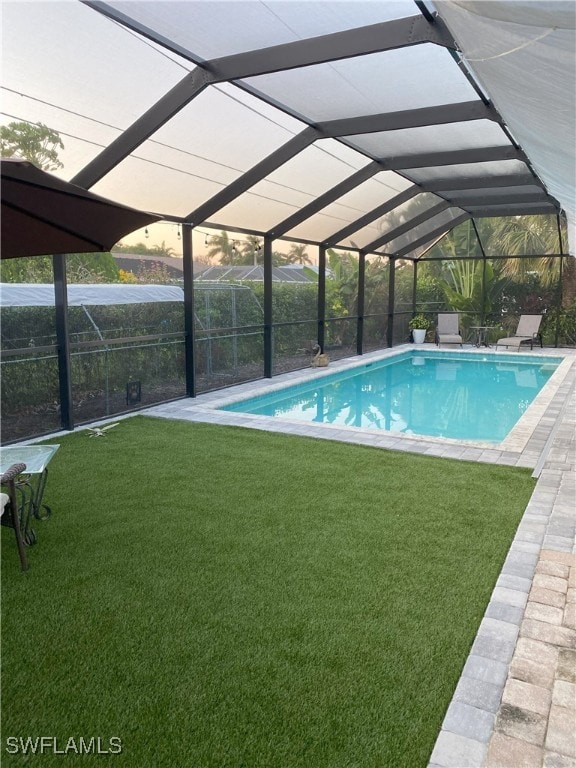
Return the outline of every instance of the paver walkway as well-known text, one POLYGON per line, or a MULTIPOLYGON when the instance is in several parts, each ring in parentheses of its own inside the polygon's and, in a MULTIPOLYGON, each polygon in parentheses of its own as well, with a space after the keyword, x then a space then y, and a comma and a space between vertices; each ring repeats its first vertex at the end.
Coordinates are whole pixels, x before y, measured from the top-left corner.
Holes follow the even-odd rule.
POLYGON ((542 766, 558 768, 576 765, 576 601, 576 567, 574 554, 551 550, 543 550, 538 561, 532 588, 529 594, 519 637, 509 671, 495 725, 495 731, 489 743, 486 768, 498 768, 504 766, 542 766))
POLYGON ((549 445, 536 487, 521 523, 466 664, 431 757, 430 768, 576 768, 576 559, 575 538, 576 516, 576 399, 572 382, 572 394, 565 403, 549 445))

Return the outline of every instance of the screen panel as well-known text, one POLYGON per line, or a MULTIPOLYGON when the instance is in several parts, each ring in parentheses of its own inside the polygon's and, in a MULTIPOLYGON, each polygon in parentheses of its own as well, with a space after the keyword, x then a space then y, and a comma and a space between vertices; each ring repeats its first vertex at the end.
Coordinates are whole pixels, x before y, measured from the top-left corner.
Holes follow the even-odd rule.
POLYGON ((378 159, 390 158, 399 155, 419 155, 424 153, 462 150, 483 147, 496 147, 506 145, 509 141, 501 127, 497 123, 487 120, 476 120, 466 122, 452 123, 441 125, 425 126, 395 131, 390 131, 345 137, 350 144, 378 159))
POLYGON ((65 148, 59 153, 64 167, 56 172, 68 180, 100 152, 102 147, 114 139, 191 70, 193 65, 184 65, 138 36, 111 22, 81 3, 63 2, 11 2, 2 4, 3 39, 2 43, 3 125, 15 121, 41 122, 61 134, 65 148))
POLYGON ((440 213, 421 224, 413 228, 406 233, 399 236, 376 250, 379 252, 392 255, 436 229, 445 225, 449 228, 450 222, 462 214, 462 210, 457 208, 450 208, 440 213))
MULTIPOLYGON (((166 214, 185 216, 240 177, 248 170, 291 139, 302 127, 301 123, 228 84, 207 88, 93 187, 94 191, 106 196, 112 196, 115 190, 121 189, 126 204, 166 214)), ((227 222, 238 225, 242 222, 227 222)))
POLYGON ((406 188, 410 187, 411 183, 394 173, 390 172, 381 172, 340 197, 335 202, 328 205, 320 212, 292 230, 291 234, 307 238, 324 240, 347 225, 352 223, 371 210, 394 197, 406 188))
POLYGON ((454 179, 490 176, 500 176, 508 174, 521 174, 526 172, 526 165, 522 162, 518 160, 504 160, 502 161, 495 161, 414 169, 410 169, 403 172, 406 177, 410 178, 418 183, 434 180, 440 178, 454 177, 454 179))
POLYGON ((244 81, 261 93, 285 105, 290 109, 314 122, 413 109, 441 104, 462 102, 477 99, 477 94, 454 63, 447 50, 431 45, 420 45, 280 72, 249 78, 244 81))
POLYGON ((245 0, 221 0, 214 2, 109 2, 108 6, 119 10, 140 23, 148 26, 178 44, 194 52, 199 58, 208 59, 253 50, 360 27, 416 14, 414 6, 410 3, 400 1, 383 3, 361 0, 357 2, 301 1, 249 2, 245 0))

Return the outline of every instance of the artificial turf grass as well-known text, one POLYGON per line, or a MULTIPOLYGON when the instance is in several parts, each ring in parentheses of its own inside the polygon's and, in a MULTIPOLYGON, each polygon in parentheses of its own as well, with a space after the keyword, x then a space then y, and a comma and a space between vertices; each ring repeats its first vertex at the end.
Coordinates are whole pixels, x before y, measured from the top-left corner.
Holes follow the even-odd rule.
MULTIPOLYGON (((534 485, 528 471, 403 454, 331 442, 239 429, 134 417, 102 438, 89 439, 84 432, 65 437, 51 465, 46 498, 55 511, 51 521, 37 524, 39 543, 30 553, 31 571, 20 575, 11 531, 3 530, 3 735, 120 736, 124 750, 113 763, 137 767, 327 768, 385 766, 425 766, 447 706, 515 530, 534 485)), ((77 765, 79 757, 37 756, 33 765, 77 765)), ((26 764, 4 753, 5 765, 26 764)), ((82 764, 103 758, 83 755, 82 764)))

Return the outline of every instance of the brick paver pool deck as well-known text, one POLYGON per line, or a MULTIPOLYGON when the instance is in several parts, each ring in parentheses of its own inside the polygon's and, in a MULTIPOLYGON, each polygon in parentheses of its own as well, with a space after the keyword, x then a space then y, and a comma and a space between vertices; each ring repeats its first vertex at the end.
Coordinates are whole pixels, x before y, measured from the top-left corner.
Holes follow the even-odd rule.
MULTIPOLYGON (((533 468, 537 483, 498 579, 432 752, 429 768, 576 768, 576 391, 576 351, 550 349, 533 353, 566 357, 517 426, 501 445, 466 443, 460 441, 372 432, 358 428, 298 423, 285 420, 217 410, 219 406, 231 400, 295 382, 312 375, 322 375, 318 370, 285 374, 267 382, 258 381, 145 409, 144 414, 164 418, 235 425, 451 458, 533 468)), ((342 369, 358 363, 358 359, 335 362, 328 370, 342 369)), ((382 352, 362 356, 361 363, 381 356, 382 352)))
POLYGON ((575 537, 576 507, 576 403, 573 365, 566 382, 566 397, 559 396, 549 406, 548 415, 558 412, 548 439, 545 453, 538 460, 539 477, 481 624, 433 751, 429 768, 473 768, 576 768, 576 570, 575 537))

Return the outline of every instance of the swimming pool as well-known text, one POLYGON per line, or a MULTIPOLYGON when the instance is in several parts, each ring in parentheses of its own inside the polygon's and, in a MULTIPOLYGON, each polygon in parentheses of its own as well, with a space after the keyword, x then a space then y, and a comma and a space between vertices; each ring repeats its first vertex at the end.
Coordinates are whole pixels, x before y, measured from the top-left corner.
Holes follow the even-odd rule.
POLYGON ((492 353, 480 355, 476 353, 412 350, 336 373, 315 377, 305 382, 221 406, 222 410, 283 418, 295 421, 346 426, 402 434, 440 437, 496 443, 502 441, 518 421, 562 361, 561 357, 492 353))

